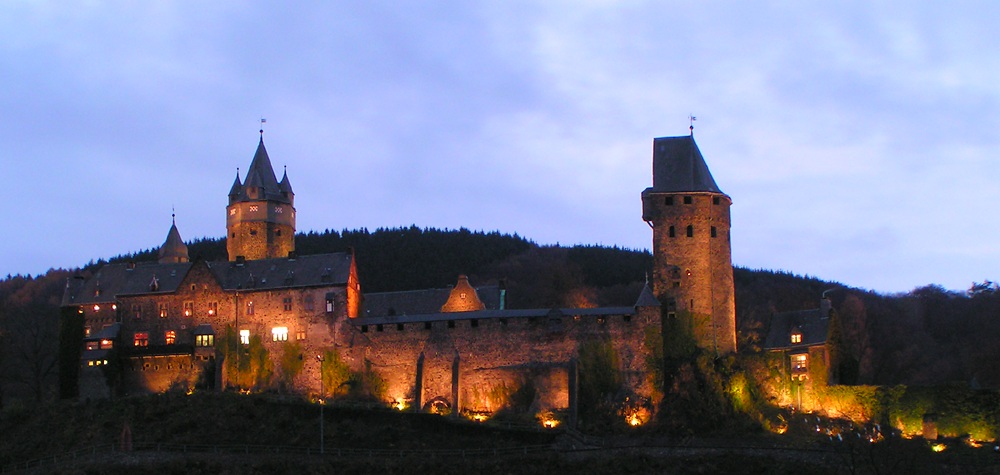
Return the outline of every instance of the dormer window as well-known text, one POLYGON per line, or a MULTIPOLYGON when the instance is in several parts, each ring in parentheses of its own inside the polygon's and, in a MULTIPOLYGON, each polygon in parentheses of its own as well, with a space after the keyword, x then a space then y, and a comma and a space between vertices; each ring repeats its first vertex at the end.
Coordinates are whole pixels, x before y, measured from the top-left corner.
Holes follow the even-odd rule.
POLYGON ((801 332, 797 330, 790 334, 790 342, 793 344, 798 344, 802 343, 802 334, 801 332))

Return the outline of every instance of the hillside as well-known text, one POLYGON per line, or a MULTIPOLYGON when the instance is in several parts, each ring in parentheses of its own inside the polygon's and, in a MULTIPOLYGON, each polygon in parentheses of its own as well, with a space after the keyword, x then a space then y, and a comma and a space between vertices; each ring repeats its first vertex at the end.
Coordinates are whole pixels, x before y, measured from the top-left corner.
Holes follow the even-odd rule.
MULTIPOLYGON (((990 387, 1000 385, 1000 368, 992 364, 1000 355, 1000 292, 995 284, 986 281, 967 293, 950 292, 932 285, 899 295, 882 295, 833 282, 781 272, 740 268, 734 270, 740 351, 758 351, 773 313, 817 307, 821 293, 827 289, 842 322, 848 362, 842 372, 848 383, 925 385, 955 382, 990 387)), ((453 286, 459 274, 467 274, 476 285, 503 282, 508 286, 510 307, 631 305, 639 294, 653 259, 647 251, 593 246, 541 246, 514 234, 411 228, 313 232, 297 236, 298 251, 303 254, 355 251, 363 291, 370 292, 453 286)), ((43 401, 55 395, 58 306, 69 270, 52 270, 42 276, 10 276, 0 281, 0 403, 12 398, 43 401)), ((225 258, 225 241, 206 238, 189 243, 190 256, 212 260, 225 258)), ((154 249, 113 257, 110 262, 155 260, 154 249)), ((106 261, 89 262, 80 272, 92 272, 106 261)))

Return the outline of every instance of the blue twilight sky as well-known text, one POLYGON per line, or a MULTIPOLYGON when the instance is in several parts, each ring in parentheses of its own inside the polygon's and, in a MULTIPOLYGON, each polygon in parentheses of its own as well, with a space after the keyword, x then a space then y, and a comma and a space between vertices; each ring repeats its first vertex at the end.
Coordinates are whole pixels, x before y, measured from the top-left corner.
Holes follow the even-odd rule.
POLYGON ((0 6, 0 195, 7 211, 0 249, 0 275, 84 265, 88 260, 161 245, 169 227, 172 206, 183 238, 224 236, 226 196, 238 167, 247 169, 258 139, 258 118, 266 117, 265 143, 279 176, 285 164, 295 190, 299 230, 417 226, 515 232, 542 244, 599 244, 648 249, 652 233, 641 220, 640 192, 651 183, 652 138, 687 133, 689 113, 697 116, 695 136, 720 187, 733 198, 733 263, 747 267, 787 270, 890 293, 932 283, 963 291, 974 281, 1000 279, 1000 227, 994 211, 1000 197, 1000 6, 995 2, 764 2, 520 1, 388 2, 56 2, 12 0, 0 6))

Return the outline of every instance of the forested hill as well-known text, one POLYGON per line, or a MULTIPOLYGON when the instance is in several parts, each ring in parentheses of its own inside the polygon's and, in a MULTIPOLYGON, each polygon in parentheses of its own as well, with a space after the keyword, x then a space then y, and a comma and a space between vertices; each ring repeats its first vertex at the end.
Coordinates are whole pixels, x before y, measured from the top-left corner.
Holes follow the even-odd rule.
MULTIPOLYGON (((855 365, 849 382, 884 384, 976 383, 986 387, 1000 387, 1000 367, 994 364, 1000 356, 1000 288, 989 281, 974 285, 968 292, 953 292, 931 284, 905 294, 883 295, 815 278, 774 271, 734 268, 739 348, 741 353, 759 352, 773 313, 816 308, 823 291, 828 290, 842 323, 845 349, 855 365)), ((296 236, 297 250, 301 255, 354 250, 363 292, 447 287, 455 284, 458 274, 467 274, 474 285, 504 282, 508 289, 508 304, 513 308, 614 306, 634 304, 653 262, 649 251, 593 246, 540 246, 515 234, 411 228, 312 232, 296 236)), ((59 300, 70 271, 52 270, 41 276, 8 276, 0 281, 0 405, 5 397, 45 398, 54 393, 59 300)), ((188 243, 190 257, 211 260, 227 259, 224 239, 203 239, 188 243)), ((156 261, 156 249, 113 257, 110 261, 156 261)), ((106 263, 93 261, 77 272, 90 273, 106 263)))

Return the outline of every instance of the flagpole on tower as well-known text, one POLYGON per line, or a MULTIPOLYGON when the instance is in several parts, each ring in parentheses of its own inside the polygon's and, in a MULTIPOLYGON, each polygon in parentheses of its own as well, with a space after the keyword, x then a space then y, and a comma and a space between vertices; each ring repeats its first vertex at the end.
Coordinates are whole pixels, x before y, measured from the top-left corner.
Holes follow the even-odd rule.
POLYGON ((262 138, 263 132, 263 127, 266 122, 266 118, 261 117, 259 120, 260 125, 260 129, 259 132, 262 138))
POLYGON ((697 118, 691 114, 689 114, 689 120, 690 124, 689 127, 690 135, 693 136, 693 131, 694 127, 693 126, 693 122, 698 119, 697 118))

